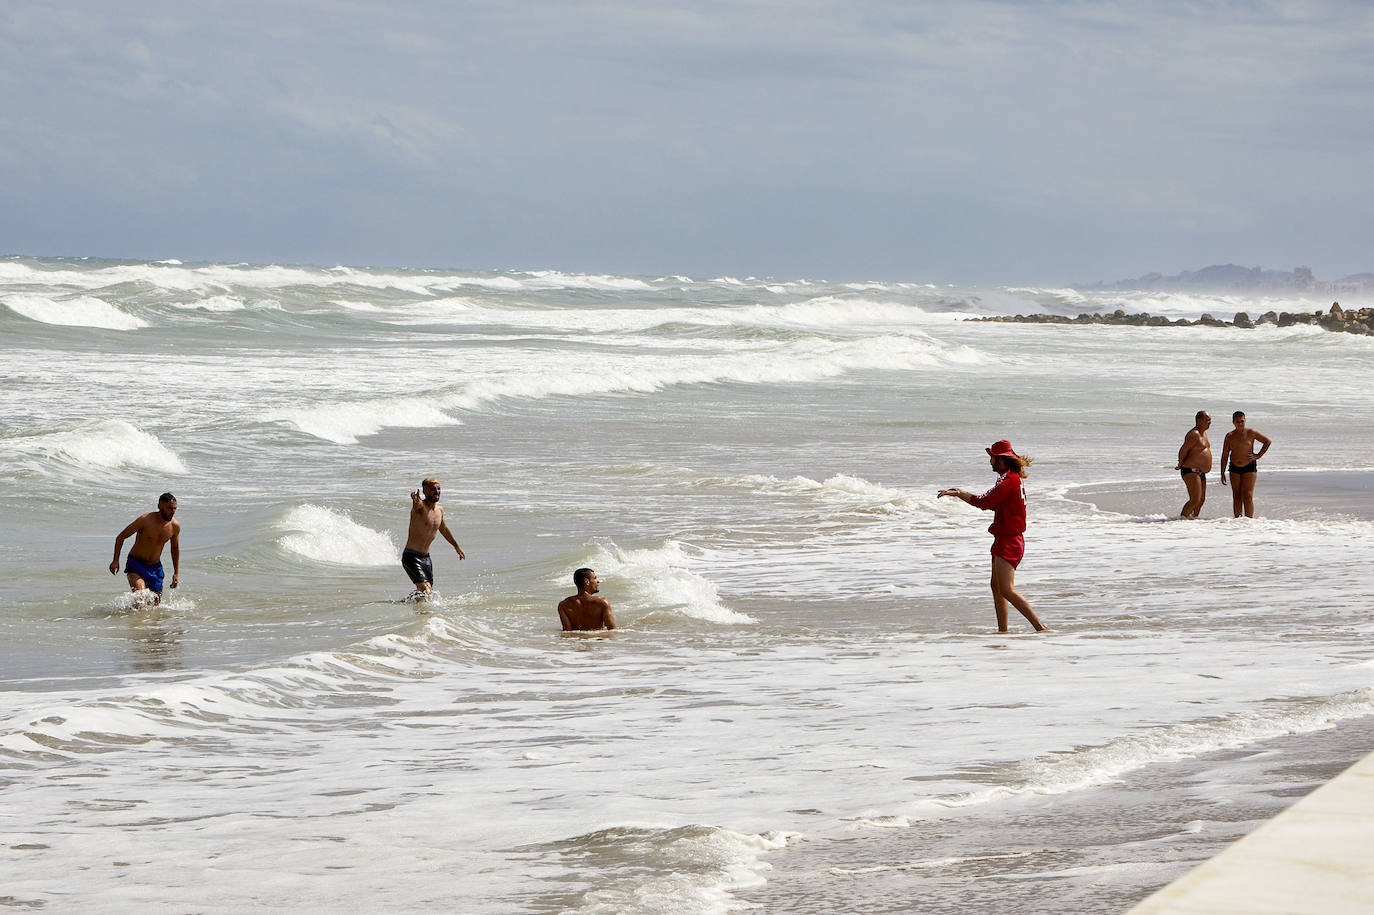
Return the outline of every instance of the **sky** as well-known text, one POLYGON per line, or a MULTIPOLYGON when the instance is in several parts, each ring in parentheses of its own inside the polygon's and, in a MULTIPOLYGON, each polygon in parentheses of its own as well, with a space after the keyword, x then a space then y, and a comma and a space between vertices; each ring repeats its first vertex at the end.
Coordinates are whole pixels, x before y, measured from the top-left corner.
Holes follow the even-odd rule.
POLYGON ((0 15, 0 254, 295 263, 931 282, 1077 283, 1233 263, 1277 269, 1310 266, 1322 280, 1374 269, 1370 219, 1374 205, 1374 4, 1362 2, 1089 2, 1050 0, 698 0, 4 0, 0 15))

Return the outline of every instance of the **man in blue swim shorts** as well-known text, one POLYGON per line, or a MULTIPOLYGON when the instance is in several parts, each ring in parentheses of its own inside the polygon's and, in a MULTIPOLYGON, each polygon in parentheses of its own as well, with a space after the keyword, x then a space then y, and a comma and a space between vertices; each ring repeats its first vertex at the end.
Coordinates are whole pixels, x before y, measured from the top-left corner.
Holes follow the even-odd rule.
POLYGON ((170 542, 174 569, 170 587, 175 589, 179 583, 179 542, 180 522, 174 519, 178 502, 171 493, 163 493, 159 498, 157 510, 138 517, 117 536, 113 560, 109 566, 110 574, 117 574, 124 541, 132 535, 136 536, 124 569, 132 592, 149 591, 153 596, 152 603, 159 604, 164 586, 164 574, 161 557, 165 545, 170 542))

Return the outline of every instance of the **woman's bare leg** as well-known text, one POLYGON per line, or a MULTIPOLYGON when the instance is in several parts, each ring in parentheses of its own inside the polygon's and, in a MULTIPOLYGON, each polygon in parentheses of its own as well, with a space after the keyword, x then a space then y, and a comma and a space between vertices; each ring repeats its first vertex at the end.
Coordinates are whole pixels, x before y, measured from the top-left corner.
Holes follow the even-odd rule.
POLYGON ((992 560, 992 586, 995 609, 997 613, 999 633, 1008 631, 1008 616, 1006 606, 1010 602, 1031 624, 1036 631, 1045 631, 1047 627, 1040 620, 1029 603, 1016 589, 1014 583, 1015 568, 1002 557, 994 556, 992 560))

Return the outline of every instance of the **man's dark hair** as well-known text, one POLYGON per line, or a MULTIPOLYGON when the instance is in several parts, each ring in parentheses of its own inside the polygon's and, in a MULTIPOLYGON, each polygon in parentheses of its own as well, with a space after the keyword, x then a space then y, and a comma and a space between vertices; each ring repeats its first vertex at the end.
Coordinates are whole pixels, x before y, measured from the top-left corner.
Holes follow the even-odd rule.
POLYGON ((165 492, 158 498, 158 504, 162 504, 177 501, 175 496, 169 492, 165 492))
POLYGON ((1195 422, 1199 421, 1207 414, 1207 410, 1199 410, 1195 415, 1195 422))
POLYGON ((595 573, 593 569, 584 567, 576 570, 573 574, 574 583, 579 590, 581 590, 586 581, 595 573))
POLYGON ((1245 415, 1244 411, 1238 411, 1240 410, 1234 412, 1232 417, 1233 421, 1240 418, 1244 417, 1245 415))

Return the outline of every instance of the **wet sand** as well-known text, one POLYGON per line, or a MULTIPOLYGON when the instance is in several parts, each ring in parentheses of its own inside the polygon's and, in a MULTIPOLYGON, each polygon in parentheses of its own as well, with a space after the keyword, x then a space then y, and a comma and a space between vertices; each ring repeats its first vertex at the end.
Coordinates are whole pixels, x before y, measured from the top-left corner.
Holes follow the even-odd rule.
MULTIPOLYGON (((1254 500, 1256 517, 1289 520, 1374 520, 1374 471, 1364 470, 1336 471, 1266 471, 1262 469, 1255 489, 1254 500)), ((1090 504, 1101 510, 1143 517, 1161 516, 1176 517, 1186 499, 1186 492, 1177 472, 1164 472, 1158 481, 1093 484, 1072 488, 1065 494, 1068 498, 1090 504)), ((1231 488, 1220 485, 1219 473, 1214 472, 1208 476, 1207 497, 1201 515, 1203 519, 1228 518, 1233 516, 1231 488)))

